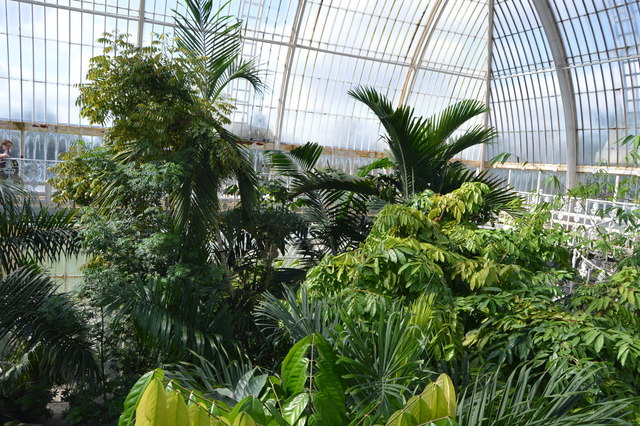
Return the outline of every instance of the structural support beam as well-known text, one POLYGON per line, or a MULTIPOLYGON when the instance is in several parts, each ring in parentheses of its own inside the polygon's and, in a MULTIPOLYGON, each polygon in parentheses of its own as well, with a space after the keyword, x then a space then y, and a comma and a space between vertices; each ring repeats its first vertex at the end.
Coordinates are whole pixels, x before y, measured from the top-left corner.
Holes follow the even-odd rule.
MULTIPOLYGON (((489 108, 491 104, 491 88, 492 78, 493 56, 493 51, 494 39, 493 35, 494 29, 494 6, 495 0, 488 0, 488 17, 487 40, 487 53, 486 68, 485 91, 486 89, 485 98, 485 105, 489 108)), ((483 170, 487 168, 486 155, 486 144, 480 144, 480 163, 479 170, 483 170)), ((484 118, 484 125, 488 128, 491 124, 491 111, 486 111, 484 118)))
POLYGON ((433 0, 433 4, 425 23, 425 28, 417 44, 416 52, 411 61, 402 89, 398 103, 400 105, 405 104, 415 84, 417 73, 424 58, 427 47, 435 31, 437 24, 441 17, 446 5, 447 0, 433 0))
POLYGON ((145 19, 145 10, 146 6, 145 4, 145 0, 140 0, 140 5, 139 9, 138 22, 137 33, 138 31, 137 38, 137 45, 138 47, 142 47, 143 41, 143 35, 145 19))
POLYGON ((291 70, 292 67, 298 40, 299 33, 301 29, 305 8, 307 3, 306 0, 298 0, 298 4, 292 28, 292 31, 289 42, 284 71, 277 110, 274 139, 276 149, 280 149, 284 116, 291 70))
POLYGON ((533 3, 550 46, 555 66, 562 101, 565 124, 566 144, 566 187, 570 189, 576 186, 577 180, 577 146, 578 142, 577 117, 577 112, 574 88, 566 52, 560 32, 557 21, 549 4, 549 0, 532 0, 533 3))

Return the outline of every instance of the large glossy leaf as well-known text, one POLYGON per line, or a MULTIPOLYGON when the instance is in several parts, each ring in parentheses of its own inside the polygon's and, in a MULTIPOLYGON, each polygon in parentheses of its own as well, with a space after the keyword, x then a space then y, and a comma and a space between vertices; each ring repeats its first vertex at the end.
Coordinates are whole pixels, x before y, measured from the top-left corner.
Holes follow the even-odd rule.
POLYGON ((405 411, 401 410, 392 415, 390 421, 385 425, 390 426, 416 426, 420 423, 409 413, 405 411))
POLYGON ((149 385, 154 380, 154 376, 157 370, 154 370, 146 373, 136 381, 124 402, 124 410, 118 421, 118 426, 127 426, 131 425, 134 418, 134 414, 143 394, 149 385))
POLYGON ((305 392, 291 396, 282 406, 282 415, 288 424, 292 425, 296 424, 296 423, 306 408, 309 402, 309 394, 305 392))
POLYGON ((266 424, 268 420, 264 409, 261 401, 255 397, 250 395, 245 398, 238 403, 229 414, 228 418, 231 422, 235 422, 236 418, 242 413, 249 414, 254 420, 260 424, 266 424))
POLYGON ((191 426, 209 426, 211 418, 208 412, 202 405, 196 403, 192 403, 187 407, 190 425, 191 426))
POLYGON ((180 393, 173 390, 168 391, 166 396, 167 406, 167 425, 170 426, 176 425, 177 426, 189 424, 189 414, 187 406, 183 398, 180 393))
POLYGON ((257 396, 264 386, 268 377, 268 374, 261 375, 254 377, 256 369, 254 369, 244 374, 236 386, 233 395, 236 400, 241 400, 250 395, 257 396))
POLYGON ((427 419, 422 419, 425 421, 448 417, 450 404, 446 397, 443 388, 434 383, 429 385, 421 395, 421 399, 427 403, 431 411, 431 418, 427 419))
POLYGON ((241 412, 236 418, 232 424, 232 426, 254 426, 266 424, 267 423, 258 423, 248 414, 244 412, 241 412))
POLYGON ((307 336, 295 344, 290 350, 282 363, 281 370, 281 374, 284 384, 285 389, 289 395, 301 393, 305 388, 307 382, 308 376, 309 360, 307 356, 312 340, 312 336, 307 336))
MULTIPOLYGON (((449 376, 445 374, 441 374, 436 381, 435 384, 442 389, 444 398, 446 402, 446 411, 443 417, 448 417, 455 418, 456 408, 456 396, 454 384, 449 376)), ((435 413, 437 418, 440 413, 435 413)))
POLYGON ((153 378, 144 391, 136 409, 136 426, 168 426, 168 415, 167 404, 164 387, 158 378, 153 378))

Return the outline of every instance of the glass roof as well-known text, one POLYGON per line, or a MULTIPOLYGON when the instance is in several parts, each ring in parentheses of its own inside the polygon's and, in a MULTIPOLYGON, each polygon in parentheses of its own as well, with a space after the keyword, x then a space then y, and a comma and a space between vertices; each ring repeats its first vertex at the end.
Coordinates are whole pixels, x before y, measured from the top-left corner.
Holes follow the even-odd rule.
MULTIPOLYGON (((604 163, 622 173, 637 173, 627 167, 625 151, 614 142, 627 135, 640 133, 640 5, 638 0, 235 0, 218 4, 243 21, 246 28, 244 55, 259 58, 269 89, 259 97, 243 83, 232 84, 227 95, 236 100, 238 108, 233 114, 233 130, 247 140, 272 142, 276 146, 314 141, 331 148, 358 151, 360 156, 385 150, 380 127, 371 112, 346 95, 348 90, 358 85, 372 86, 387 94, 396 104, 409 103, 421 115, 430 115, 458 100, 472 98, 490 103, 491 113, 477 121, 494 125, 500 134, 495 144, 463 153, 461 158, 478 167, 502 151, 512 153, 511 162, 521 161, 552 173, 565 174, 572 182, 604 163)), ((96 40, 103 31, 129 33, 134 43, 148 44, 152 33, 173 33, 174 10, 184 11, 184 4, 174 0, 6 0, 0 10, 0 137, 21 140, 20 153, 33 161, 55 161, 78 132, 97 142, 101 133, 91 131, 75 103, 78 82, 82 84, 90 58, 101 53, 96 40)))

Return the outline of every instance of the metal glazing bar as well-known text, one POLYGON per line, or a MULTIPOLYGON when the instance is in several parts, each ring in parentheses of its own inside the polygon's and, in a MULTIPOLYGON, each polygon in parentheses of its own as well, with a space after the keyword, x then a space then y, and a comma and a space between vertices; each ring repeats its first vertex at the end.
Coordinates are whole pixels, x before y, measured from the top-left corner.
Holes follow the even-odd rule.
POLYGON ((425 24, 425 28, 417 44, 416 52, 413 56, 408 70, 398 102, 399 106, 406 102, 408 95, 412 91, 415 84, 418 66, 423 60, 429 42, 435 31, 438 22, 445 8, 444 6, 447 0, 433 0, 434 2, 431 11, 426 20, 425 24))
MULTIPOLYGON (((494 21, 494 0, 488 0, 487 9, 488 7, 487 47, 486 70, 486 74, 485 87, 486 91, 485 96, 485 104, 487 108, 491 105, 491 95, 492 71, 493 61, 492 63, 494 38, 493 39, 494 21)), ((485 158, 486 152, 486 144, 482 143, 480 147, 480 165, 479 170, 483 170, 487 167, 485 158)), ((491 125, 491 111, 486 111, 484 118, 484 124, 486 128, 491 125)))
POLYGON ((307 3, 307 0, 298 0, 298 4, 292 27, 292 32, 290 38, 289 46, 285 63, 281 89, 278 101, 277 113, 276 117, 274 138, 275 140, 275 148, 279 150, 282 136, 282 129, 288 88, 298 37, 302 24, 302 20, 307 3))
POLYGON ((146 4, 145 0, 140 0, 139 14, 138 18, 137 39, 137 45, 138 47, 142 47, 143 41, 143 32, 145 21, 144 16, 145 18, 145 4, 146 4))

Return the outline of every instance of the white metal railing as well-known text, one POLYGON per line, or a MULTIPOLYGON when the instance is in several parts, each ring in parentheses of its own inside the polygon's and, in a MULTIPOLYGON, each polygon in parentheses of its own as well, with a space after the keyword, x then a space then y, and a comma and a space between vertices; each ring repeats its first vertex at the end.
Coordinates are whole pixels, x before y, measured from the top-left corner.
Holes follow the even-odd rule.
POLYGON ((62 162, 59 160, 39 160, 16 158, 11 158, 3 161, 5 163, 5 167, 0 168, 0 178, 8 179, 16 183, 22 184, 28 189, 37 194, 39 199, 45 203, 51 202, 52 187, 46 182, 55 175, 49 169, 62 162))

